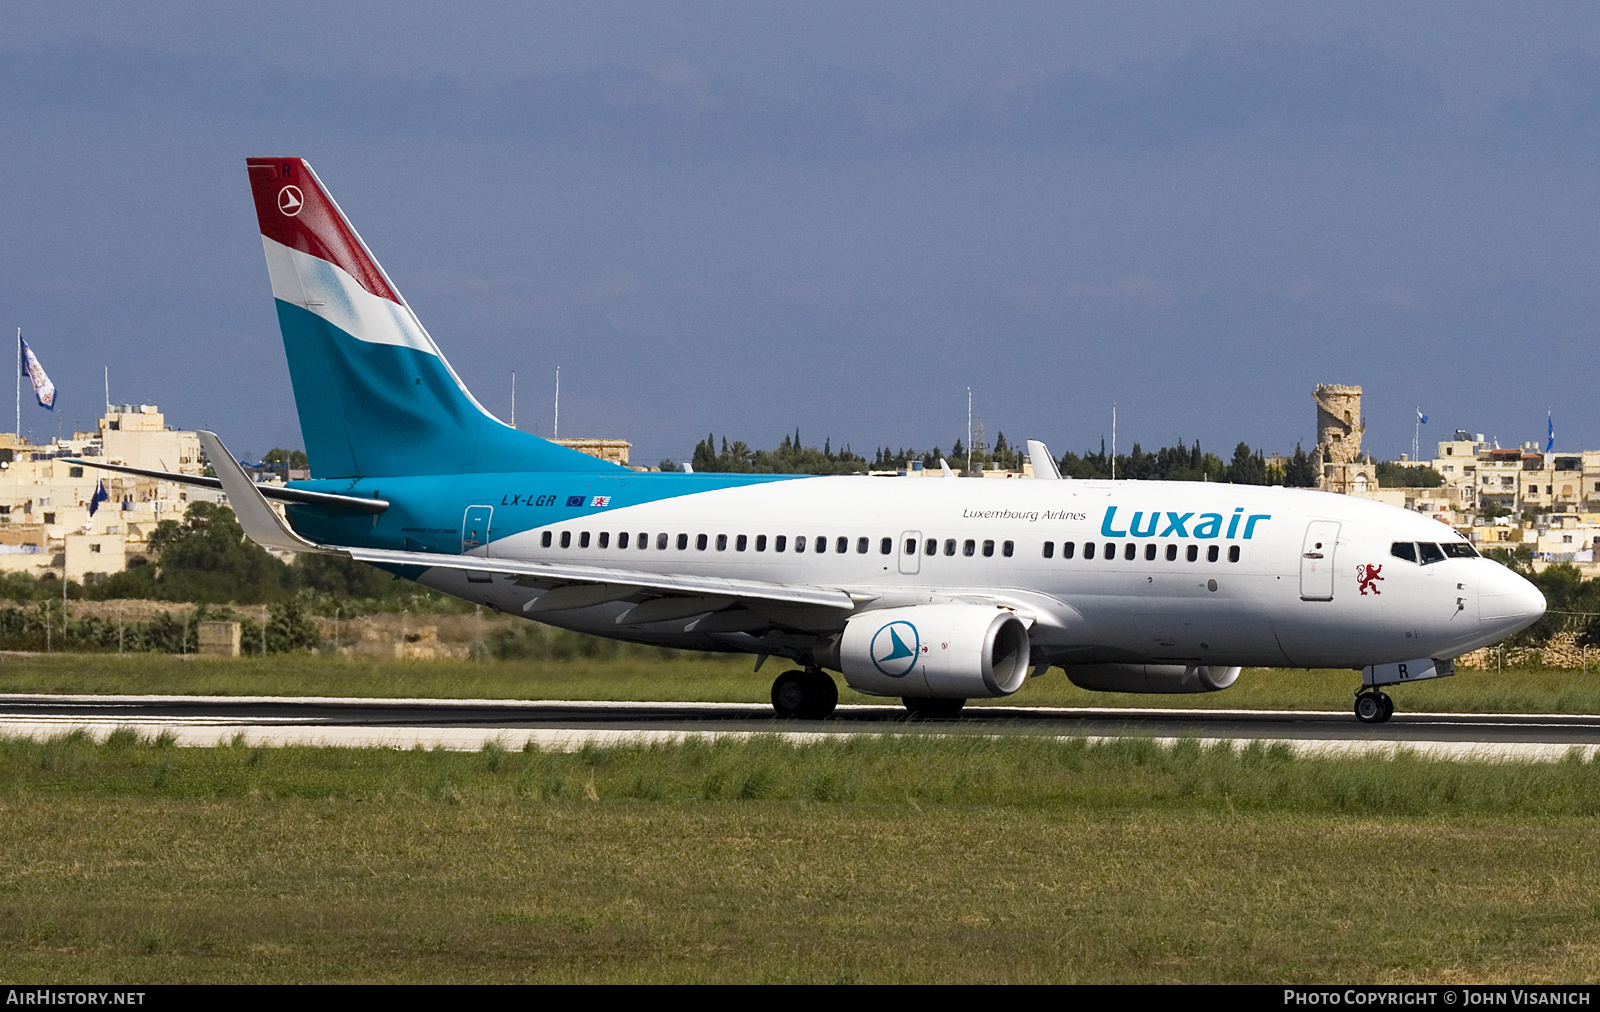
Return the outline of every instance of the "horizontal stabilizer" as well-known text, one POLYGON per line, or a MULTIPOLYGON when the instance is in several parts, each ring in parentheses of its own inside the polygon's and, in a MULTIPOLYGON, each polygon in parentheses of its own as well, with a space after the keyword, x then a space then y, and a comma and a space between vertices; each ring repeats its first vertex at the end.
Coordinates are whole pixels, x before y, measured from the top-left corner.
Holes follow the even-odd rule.
MULTIPOLYGON (((315 505, 367 514, 380 514, 389 508, 387 500, 319 492, 251 482, 264 497, 279 502, 315 505)), ((71 464, 130 474, 197 487, 223 490, 223 484, 219 478, 97 462, 80 458, 62 458, 71 464)))

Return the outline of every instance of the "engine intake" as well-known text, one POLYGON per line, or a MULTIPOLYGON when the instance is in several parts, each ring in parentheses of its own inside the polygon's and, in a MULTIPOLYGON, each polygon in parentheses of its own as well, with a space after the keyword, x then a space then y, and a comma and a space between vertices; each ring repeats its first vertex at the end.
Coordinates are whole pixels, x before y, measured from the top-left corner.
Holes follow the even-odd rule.
POLYGON ((1175 694, 1219 691, 1231 687, 1236 681, 1243 668, 1200 665, 1093 664, 1064 666, 1064 670, 1072 683, 1086 690, 1133 693, 1153 693, 1175 694))
POLYGON ((873 610, 850 618, 837 645, 837 655, 824 662, 842 672, 849 686, 868 695, 949 698, 997 697, 1014 693, 1025 681, 1031 651, 1026 624, 1011 611, 974 604, 940 604, 873 610))

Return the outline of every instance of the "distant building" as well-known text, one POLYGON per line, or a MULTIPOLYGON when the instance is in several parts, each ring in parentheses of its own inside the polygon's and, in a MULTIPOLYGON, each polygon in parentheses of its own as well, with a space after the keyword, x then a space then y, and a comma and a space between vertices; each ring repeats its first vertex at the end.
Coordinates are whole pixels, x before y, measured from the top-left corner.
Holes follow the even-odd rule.
POLYGON ((1323 384, 1315 388, 1317 444, 1313 453, 1313 463, 1318 473, 1318 489, 1347 494, 1361 494, 1378 487, 1375 466, 1362 460, 1361 442, 1364 431, 1364 420, 1361 414, 1362 387, 1358 386, 1323 384))
POLYGON ((94 432, 82 432, 42 445, 27 444, 10 433, 0 433, 0 572, 51 573, 79 581, 94 573, 108 574, 126 569, 128 559, 145 555, 147 539, 160 520, 181 518, 191 500, 221 501, 220 492, 72 464, 61 458, 75 457, 195 475, 203 472, 196 433, 169 429, 155 405, 111 406, 94 432), (90 506, 98 484, 103 481, 107 496, 90 515, 90 506))
POLYGON ((550 441, 597 458, 624 466, 629 466, 631 443, 625 439, 607 438, 578 438, 574 439, 555 439, 550 441))

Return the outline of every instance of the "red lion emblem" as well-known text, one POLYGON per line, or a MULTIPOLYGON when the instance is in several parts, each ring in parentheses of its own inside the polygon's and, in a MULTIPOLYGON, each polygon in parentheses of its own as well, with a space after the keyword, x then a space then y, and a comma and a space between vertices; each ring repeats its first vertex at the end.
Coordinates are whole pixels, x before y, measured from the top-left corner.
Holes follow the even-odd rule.
POLYGON ((1373 595, 1379 595, 1381 592, 1374 584, 1383 580, 1381 573, 1382 565, 1365 564, 1357 567, 1357 576, 1360 594, 1364 596, 1370 591, 1373 595))

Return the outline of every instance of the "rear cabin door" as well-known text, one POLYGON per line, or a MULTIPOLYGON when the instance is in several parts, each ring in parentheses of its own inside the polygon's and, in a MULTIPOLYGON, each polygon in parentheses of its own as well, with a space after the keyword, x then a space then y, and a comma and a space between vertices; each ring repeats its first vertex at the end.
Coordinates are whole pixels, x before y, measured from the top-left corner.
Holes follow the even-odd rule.
POLYGON ((489 542, 492 506, 470 506, 466 509, 463 520, 461 550, 466 553, 489 542))
POLYGON ((898 544, 899 566, 899 572, 904 575, 917 575, 920 570, 920 559, 921 531, 904 531, 900 537, 898 544))
POLYGON ((1300 562, 1300 592, 1302 600, 1315 601, 1329 601, 1333 599, 1337 541, 1340 528, 1340 522, 1324 520, 1314 520, 1309 523, 1304 538, 1300 562))

